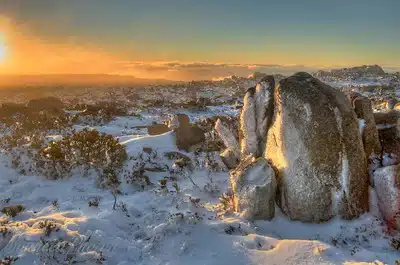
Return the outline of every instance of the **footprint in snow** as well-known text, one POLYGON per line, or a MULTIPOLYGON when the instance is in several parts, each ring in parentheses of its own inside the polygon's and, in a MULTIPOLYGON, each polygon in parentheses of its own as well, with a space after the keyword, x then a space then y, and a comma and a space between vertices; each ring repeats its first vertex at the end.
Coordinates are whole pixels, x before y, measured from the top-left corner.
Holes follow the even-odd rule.
POLYGON ((251 234, 239 239, 239 244, 248 249, 255 250, 269 251, 274 249, 279 242, 277 239, 262 236, 253 234, 251 234))

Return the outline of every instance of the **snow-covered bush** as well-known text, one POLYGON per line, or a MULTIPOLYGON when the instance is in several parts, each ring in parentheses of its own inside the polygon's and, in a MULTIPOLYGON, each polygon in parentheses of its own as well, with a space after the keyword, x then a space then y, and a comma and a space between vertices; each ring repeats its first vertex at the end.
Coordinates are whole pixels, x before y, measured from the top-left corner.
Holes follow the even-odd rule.
POLYGON ((60 133, 64 132, 66 129, 70 128, 70 117, 62 113, 51 113, 43 111, 39 112, 23 112, 8 116, 0 116, 0 130, 3 134, 3 136, 0 140, 0 146, 4 148, 20 147, 31 142, 35 142, 34 146, 41 142, 44 134, 49 131, 60 133))
POLYGON ((94 169, 101 175, 104 173, 116 172, 122 168, 124 162, 127 158, 127 154, 124 147, 115 139, 110 135, 102 134, 95 130, 85 129, 81 131, 65 137, 61 140, 56 142, 52 142, 45 148, 40 151, 38 160, 36 164, 41 173, 48 178, 53 179, 68 177, 76 167, 84 167, 85 170, 94 169))
POLYGON ((74 116, 72 120, 75 123, 90 125, 102 125, 112 120, 116 116, 126 116, 128 112, 126 108, 123 103, 119 102, 109 102, 104 101, 96 103, 95 105, 83 105, 81 104, 71 109, 78 109, 83 111, 74 116))
POLYGON ((25 210, 24 206, 22 205, 15 205, 11 206, 7 206, 2 209, 1 212, 6 215, 10 217, 14 217, 18 215, 21 212, 25 210))
POLYGON ((61 239, 53 240, 44 240, 44 238, 41 238, 41 242, 40 253, 39 253, 41 264, 63 265, 74 264, 102 264, 105 260, 104 256, 102 252, 92 251, 84 252, 80 253, 76 251, 79 247, 79 245, 75 245, 73 242, 67 241, 61 239))
POLYGON ((0 265, 11 265, 15 263, 18 259, 17 257, 7 256, 9 257, 5 257, 5 258, 0 260, 0 265))

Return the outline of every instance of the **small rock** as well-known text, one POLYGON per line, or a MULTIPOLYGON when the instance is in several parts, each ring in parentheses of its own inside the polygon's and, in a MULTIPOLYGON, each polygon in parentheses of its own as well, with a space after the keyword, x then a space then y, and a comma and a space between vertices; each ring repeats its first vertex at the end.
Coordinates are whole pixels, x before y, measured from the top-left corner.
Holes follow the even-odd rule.
POLYGON ((150 135, 158 135, 163 134, 169 131, 170 131, 170 127, 169 129, 168 126, 164 124, 154 124, 147 127, 148 133, 150 135))

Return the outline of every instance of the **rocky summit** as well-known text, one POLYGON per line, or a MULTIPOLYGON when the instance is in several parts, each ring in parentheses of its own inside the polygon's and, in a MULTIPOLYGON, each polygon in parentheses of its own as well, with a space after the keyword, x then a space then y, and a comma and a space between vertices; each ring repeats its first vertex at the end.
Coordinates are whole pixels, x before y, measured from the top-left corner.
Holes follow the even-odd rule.
MULTIPOLYGON (((376 180, 373 174, 385 164, 384 152, 381 143, 386 143, 381 138, 378 128, 374 113, 371 101, 361 94, 354 92, 346 94, 304 72, 300 72, 281 80, 276 85, 273 76, 264 76, 257 85, 248 89, 244 97, 239 123, 238 134, 227 126, 221 119, 217 121, 215 128, 220 138, 224 141, 226 148, 221 154, 222 160, 231 171, 231 183, 235 210, 250 219, 272 219, 275 212, 271 210, 271 200, 275 201, 285 215, 294 220, 318 223, 327 221, 336 216, 346 219, 353 219, 369 211, 369 186, 378 183, 382 191, 382 181, 386 185, 393 185, 384 180, 376 180)), ((396 202, 384 200, 388 207, 396 207, 396 202)), ((397 119, 391 123, 397 128, 397 119)))

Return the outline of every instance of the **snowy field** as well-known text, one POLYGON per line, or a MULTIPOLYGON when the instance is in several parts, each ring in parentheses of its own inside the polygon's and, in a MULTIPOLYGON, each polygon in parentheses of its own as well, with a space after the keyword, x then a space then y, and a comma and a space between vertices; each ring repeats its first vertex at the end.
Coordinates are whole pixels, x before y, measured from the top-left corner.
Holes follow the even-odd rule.
MULTIPOLYGON (((400 257, 400 252, 396 252, 391 245, 392 235, 381 219, 374 198, 371 202, 372 211, 353 221, 333 220, 324 224, 307 224, 290 221, 279 212, 273 221, 249 222, 229 211, 225 212, 218 198, 227 190, 229 183, 229 173, 221 167, 216 169, 208 166, 206 159, 193 153, 185 153, 177 149, 173 132, 157 136, 147 136, 145 130, 136 130, 135 126, 141 126, 165 119, 165 112, 141 112, 141 118, 119 117, 105 125, 94 128, 116 137, 125 146, 129 156, 137 157, 144 148, 152 148, 152 154, 144 158, 151 165, 167 165, 171 168, 174 161, 164 156, 165 152, 180 152, 198 162, 192 171, 186 170, 172 178, 166 171, 145 172, 152 184, 142 189, 122 181, 120 194, 115 198, 109 190, 98 188, 94 177, 90 173, 87 177, 73 176, 69 179, 47 180, 40 176, 30 175, 19 175, 17 170, 11 168, 9 154, 4 151, 0 157, 0 207, 18 204, 24 205, 25 210, 13 218, 4 216, 0 224, 8 229, 0 236, 0 258, 18 257, 14 263, 0 263, 21 265, 44 264, 97 264, 120 265, 185 265, 306 264, 394 264, 400 257), (53 226, 46 230, 46 222, 50 222, 53 226), (89 205, 88 201, 97 202, 98 206, 89 205), (166 184, 159 181, 167 178, 166 184)), ((215 107, 203 112, 187 113, 193 122, 203 117, 225 114, 236 115, 235 110, 225 107, 215 107)), ((124 167, 129 169, 134 162, 128 159, 124 167)), ((213 154, 213 159, 218 162, 218 154, 213 154)))

